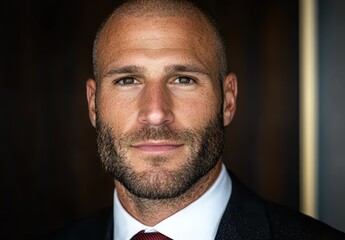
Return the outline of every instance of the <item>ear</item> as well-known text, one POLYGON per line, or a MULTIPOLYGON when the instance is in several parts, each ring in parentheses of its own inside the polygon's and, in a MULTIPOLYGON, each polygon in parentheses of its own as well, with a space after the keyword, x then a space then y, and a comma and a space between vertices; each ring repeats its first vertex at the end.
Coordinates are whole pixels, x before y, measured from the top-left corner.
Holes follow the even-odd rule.
POLYGON ((89 116, 91 122, 94 127, 96 126, 96 81, 92 79, 88 79, 86 83, 86 92, 88 104, 89 116))
POLYGON ((223 91, 224 101, 223 110, 224 126, 227 126, 232 120, 234 116, 236 108, 237 87, 237 78, 235 74, 231 73, 225 77, 225 78, 223 82, 223 91))

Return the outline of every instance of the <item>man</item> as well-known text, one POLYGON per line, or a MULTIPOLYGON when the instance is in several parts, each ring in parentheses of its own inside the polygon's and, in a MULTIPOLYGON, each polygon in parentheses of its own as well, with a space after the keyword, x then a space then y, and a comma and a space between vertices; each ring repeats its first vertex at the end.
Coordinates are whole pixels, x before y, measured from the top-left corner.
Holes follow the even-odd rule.
POLYGON ((94 45, 94 67, 95 79, 87 80, 87 97, 91 122, 97 131, 97 140, 102 166, 115 178, 114 208, 96 217, 81 223, 61 235, 60 239, 199 239, 345 239, 345 235, 317 221, 298 213, 291 212, 260 199, 241 185, 234 176, 228 173, 222 163, 222 153, 224 138, 224 127, 231 122, 236 108, 237 82, 235 74, 227 74, 224 47, 220 36, 211 19, 189 2, 166 0, 129 1, 115 10, 98 32, 94 45))

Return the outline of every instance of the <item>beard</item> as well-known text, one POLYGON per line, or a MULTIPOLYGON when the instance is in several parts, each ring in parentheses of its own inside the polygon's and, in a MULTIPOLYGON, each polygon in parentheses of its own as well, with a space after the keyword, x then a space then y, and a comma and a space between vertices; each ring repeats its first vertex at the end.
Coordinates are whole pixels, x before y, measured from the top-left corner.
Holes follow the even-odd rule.
POLYGON ((144 127, 137 130, 115 136, 112 128, 98 117, 96 127, 98 151, 103 168, 118 181, 131 193, 139 198, 144 198, 154 200, 159 200, 175 198, 180 196, 186 192, 211 170, 215 167, 223 152, 224 138, 224 131, 222 110, 220 110, 216 117, 208 122, 201 130, 187 129, 176 129, 169 126, 155 127, 144 127), (152 170, 140 172, 135 171, 135 163, 139 159, 130 159, 127 155, 127 150, 131 144, 141 141, 148 141, 151 140, 169 140, 183 143, 187 148, 186 159, 173 170, 164 169, 164 163, 169 160, 169 156, 141 156, 140 160, 150 164, 152 166, 152 170))

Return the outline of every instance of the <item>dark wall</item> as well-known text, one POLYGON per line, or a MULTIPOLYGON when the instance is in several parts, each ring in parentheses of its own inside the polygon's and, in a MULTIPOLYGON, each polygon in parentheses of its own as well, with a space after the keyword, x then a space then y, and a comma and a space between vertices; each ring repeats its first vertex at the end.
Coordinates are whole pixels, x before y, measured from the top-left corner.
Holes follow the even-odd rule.
MULTIPOLYGON (((89 0, 79 1, 11 1, 7 0, 0 3, 1 54, 0 97, 2 108, 0 121, 1 131, 1 166, 0 170, 1 188, 1 234, 6 238, 25 239, 52 231, 74 222, 111 203, 113 191, 112 179, 103 172, 97 158, 94 130, 88 120, 85 92, 85 80, 93 75, 91 58, 92 42, 98 26, 118 2, 107 0, 93 1, 89 0)), ((238 109, 233 123, 227 130, 225 154, 225 162, 248 186, 265 197, 293 208, 298 208, 298 73, 298 0, 271 1, 267 0, 219 1, 199 1, 201 5, 209 10, 216 18, 225 36, 230 69, 238 75, 239 83, 238 109)))

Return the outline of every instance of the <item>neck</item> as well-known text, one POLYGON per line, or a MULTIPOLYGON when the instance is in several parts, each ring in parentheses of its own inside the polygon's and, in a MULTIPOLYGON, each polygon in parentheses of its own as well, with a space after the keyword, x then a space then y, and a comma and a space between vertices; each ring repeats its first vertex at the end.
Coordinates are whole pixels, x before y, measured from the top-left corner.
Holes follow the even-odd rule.
POLYGON ((217 178, 220 172, 222 164, 220 160, 213 169, 199 180, 196 184, 185 193, 178 197, 170 199, 157 200, 147 199, 137 197, 129 192, 121 183, 115 180, 115 186, 117 190, 118 197, 121 203, 128 213, 145 225, 150 226, 154 226, 165 219, 184 208, 196 200, 206 192, 210 188, 217 178))

